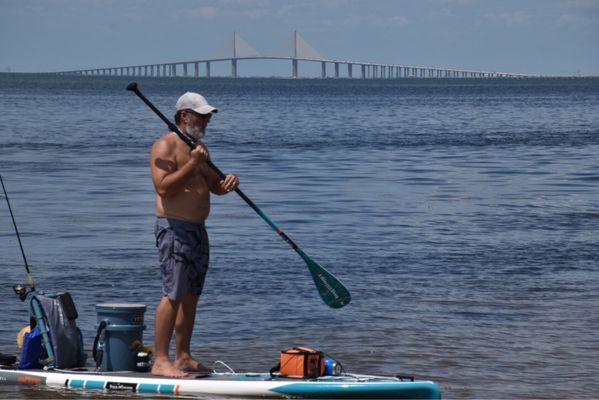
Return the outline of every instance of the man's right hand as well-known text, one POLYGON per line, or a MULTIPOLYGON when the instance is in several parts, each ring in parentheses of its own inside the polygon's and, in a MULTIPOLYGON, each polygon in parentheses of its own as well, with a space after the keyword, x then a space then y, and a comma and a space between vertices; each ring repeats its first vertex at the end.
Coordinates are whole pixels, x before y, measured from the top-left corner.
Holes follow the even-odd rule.
POLYGON ((204 144, 200 143, 190 152, 190 158, 189 162, 194 166, 198 166, 204 163, 211 158, 210 157, 208 150, 204 144))

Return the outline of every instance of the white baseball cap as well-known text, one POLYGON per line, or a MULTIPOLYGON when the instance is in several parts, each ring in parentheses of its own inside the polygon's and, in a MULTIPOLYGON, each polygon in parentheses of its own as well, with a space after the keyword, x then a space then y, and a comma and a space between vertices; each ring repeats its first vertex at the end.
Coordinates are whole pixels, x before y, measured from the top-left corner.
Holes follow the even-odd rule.
POLYGON ((186 92, 179 98, 176 104, 176 111, 190 109, 200 114, 206 115, 206 114, 219 112, 216 108, 208 104, 205 98, 201 95, 197 93, 193 92, 186 92))

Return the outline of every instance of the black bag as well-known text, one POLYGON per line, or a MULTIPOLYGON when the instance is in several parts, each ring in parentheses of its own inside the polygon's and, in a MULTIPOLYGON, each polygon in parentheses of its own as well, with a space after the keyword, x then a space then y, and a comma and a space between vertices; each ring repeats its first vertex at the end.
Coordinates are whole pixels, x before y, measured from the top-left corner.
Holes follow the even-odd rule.
POLYGON ((38 294, 32 298, 32 302, 36 300, 43 310, 44 320, 48 330, 52 349, 54 353, 55 361, 53 366, 57 368, 69 368, 84 367, 87 357, 84 351, 81 331, 76 327, 76 320, 78 314, 71 296, 68 292, 64 292, 52 297, 48 297, 38 294))

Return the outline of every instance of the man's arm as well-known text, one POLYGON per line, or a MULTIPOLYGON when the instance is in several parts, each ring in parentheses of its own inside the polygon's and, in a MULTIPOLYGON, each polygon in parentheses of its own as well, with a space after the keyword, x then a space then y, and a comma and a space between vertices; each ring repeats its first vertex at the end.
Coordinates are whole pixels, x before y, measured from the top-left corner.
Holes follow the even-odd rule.
POLYGON ((165 138, 162 138, 153 145, 151 153, 151 170, 152 180, 158 194, 162 197, 168 197, 174 195, 183 191, 188 180, 196 173, 199 166, 207 161, 207 152, 204 147, 199 146, 190 152, 190 157, 189 161, 177 169, 177 164, 175 156, 176 145, 165 138))

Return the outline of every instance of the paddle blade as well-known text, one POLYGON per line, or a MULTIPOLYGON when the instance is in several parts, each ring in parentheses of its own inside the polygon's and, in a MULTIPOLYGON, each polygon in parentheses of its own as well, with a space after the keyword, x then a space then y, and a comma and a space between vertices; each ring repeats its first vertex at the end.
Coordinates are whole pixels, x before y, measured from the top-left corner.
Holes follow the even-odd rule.
POLYGON ((308 267, 320 296, 327 305, 332 308, 340 308, 348 304, 351 300, 351 296, 348 290, 342 283, 323 267, 311 259, 306 255, 302 253, 302 257, 305 261, 308 267))

